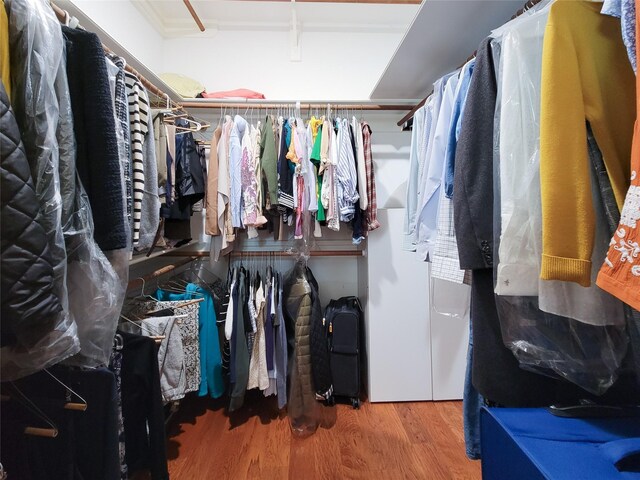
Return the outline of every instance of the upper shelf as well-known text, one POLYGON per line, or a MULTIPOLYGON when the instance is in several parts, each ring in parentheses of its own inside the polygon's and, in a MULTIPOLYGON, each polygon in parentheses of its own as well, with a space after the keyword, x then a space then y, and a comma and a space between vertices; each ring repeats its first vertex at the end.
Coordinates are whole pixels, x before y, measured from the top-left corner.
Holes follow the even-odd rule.
POLYGON ((508 21, 525 2, 521 0, 424 0, 419 11, 401 43, 371 94, 370 99, 392 98, 417 100, 423 98, 432 90, 433 84, 438 78, 454 69, 473 53, 481 41, 494 29, 508 21))

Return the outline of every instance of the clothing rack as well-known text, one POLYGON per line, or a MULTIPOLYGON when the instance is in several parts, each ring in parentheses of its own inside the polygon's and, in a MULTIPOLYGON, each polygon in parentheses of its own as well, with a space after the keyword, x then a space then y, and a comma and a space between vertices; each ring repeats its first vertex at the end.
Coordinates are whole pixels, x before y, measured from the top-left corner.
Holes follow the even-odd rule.
POLYGON ((283 101, 279 102, 254 100, 241 101, 235 100, 227 102, 218 99, 209 101, 203 99, 183 102, 182 106, 186 108, 221 109, 227 108, 236 109, 246 108, 263 109, 275 109, 293 106, 302 110, 319 109, 327 109, 363 111, 400 111, 412 109, 412 104, 386 103, 361 103, 351 102, 347 103, 325 102, 311 102, 283 101))
MULTIPOLYGON (((170 107, 182 108, 182 105, 176 103, 171 99, 169 95, 160 89, 127 63, 125 66, 125 70, 136 76, 147 90, 159 99, 166 100, 170 107)), ((51 7, 59 21, 64 24, 67 18, 67 12, 59 7, 54 2, 50 2, 51 7)), ((102 43, 105 54, 114 54, 114 52, 102 43)), ((78 28, 83 28, 80 24, 78 28)))
MULTIPOLYGON (((309 253, 310 256, 317 257, 350 257, 348 256, 359 257, 365 255, 364 250, 314 250, 309 253)), ((271 254, 278 255, 293 255, 284 250, 259 250, 257 251, 233 251, 227 256, 234 257, 257 257, 271 254)), ((207 251, 190 252, 188 251, 177 251, 166 255, 169 256, 173 256, 208 257, 211 253, 207 251)))
MULTIPOLYGON (((187 254, 189 258, 185 258, 160 268, 144 276, 130 280, 127 287, 127 290, 143 287, 146 283, 150 281, 173 271, 180 267, 189 263, 196 259, 198 252, 182 252, 187 254)), ((183 255, 175 255, 179 257, 183 255)), ((210 253, 206 252, 207 256, 210 253)))
MULTIPOLYGON (((433 94, 433 90, 426 96, 426 97, 413 107, 410 110, 402 119, 397 122, 397 126, 402 126, 407 122, 412 119, 417 111, 418 110, 425 105, 429 97, 433 94)), ((543 0, 528 0, 526 4, 513 15, 510 20, 512 20, 518 17, 527 11, 534 6, 543 0)), ((461 68, 468 62, 476 56, 475 50, 474 53, 467 58, 468 59, 456 68, 457 69, 461 68)))

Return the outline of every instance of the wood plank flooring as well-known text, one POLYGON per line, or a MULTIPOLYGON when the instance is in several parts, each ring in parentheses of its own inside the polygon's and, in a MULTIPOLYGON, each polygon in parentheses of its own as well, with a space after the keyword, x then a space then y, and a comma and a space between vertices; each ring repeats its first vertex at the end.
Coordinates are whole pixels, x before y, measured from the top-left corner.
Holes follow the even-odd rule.
POLYGON ((194 398, 186 399, 169 426, 168 451, 170 476, 172 480, 226 479, 297 480, 387 479, 468 480, 481 479, 480 462, 472 462, 465 457, 461 402, 434 402, 379 404, 364 403, 360 410, 354 410, 348 405, 339 405, 334 408, 323 408, 322 425, 314 435, 304 439, 293 438, 287 417, 278 414, 274 398, 260 398, 258 392, 249 392, 245 408, 228 416, 224 410, 225 401, 194 398))

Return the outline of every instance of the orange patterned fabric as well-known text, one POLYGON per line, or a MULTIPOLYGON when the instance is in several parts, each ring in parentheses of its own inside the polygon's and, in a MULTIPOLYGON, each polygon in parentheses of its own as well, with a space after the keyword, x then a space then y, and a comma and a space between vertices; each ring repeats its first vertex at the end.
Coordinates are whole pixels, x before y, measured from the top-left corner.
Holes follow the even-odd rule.
MULTIPOLYGON (((610 243, 610 247, 606 258, 597 278, 597 285, 628 304, 636 310, 640 310, 640 118, 636 117, 631 158, 631 184, 627 193, 619 225, 610 243)), ((636 107, 640 112, 640 77, 636 77, 636 107)), ((640 21, 636 15, 636 46, 640 41, 640 21)), ((636 12, 640 7, 640 0, 636 0, 636 12)))

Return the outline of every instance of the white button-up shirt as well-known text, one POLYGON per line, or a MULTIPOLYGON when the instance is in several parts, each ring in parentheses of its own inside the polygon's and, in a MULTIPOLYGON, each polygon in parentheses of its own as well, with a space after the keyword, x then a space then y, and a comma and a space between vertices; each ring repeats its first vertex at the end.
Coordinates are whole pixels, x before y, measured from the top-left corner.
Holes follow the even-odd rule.
POLYGON ((437 233, 437 221, 439 201, 439 191, 441 187, 445 156, 456 88, 458 81, 458 76, 456 72, 447 79, 439 110, 432 140, 427 147, 427 156, 423 178, 420 183, 421 196, 418 204, 416 225, 417 231, 417 250, 419 257, 423 260, 427 260, 432 257, 437 233))

